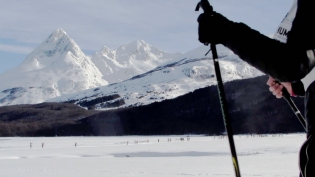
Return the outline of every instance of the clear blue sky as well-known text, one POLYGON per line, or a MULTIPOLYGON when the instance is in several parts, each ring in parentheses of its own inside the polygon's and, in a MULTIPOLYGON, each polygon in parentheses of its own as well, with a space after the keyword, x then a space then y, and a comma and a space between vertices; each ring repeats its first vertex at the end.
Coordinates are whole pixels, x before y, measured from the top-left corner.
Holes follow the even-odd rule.
MULTIPOLYGON (((172 52, 186 52, 195 48, 201 45, 197 39, 197 24, 196 19, 201 12, 194 12, 198 0, 167 0, 163 1, 143 0, 58 0, 51 1, 35 0, 14 0, 6 1, 2 0, 0 6, 0 74, 16 66, 22 62, 30 52, 42 42, 55 30, 59 28, 64 29, 67 33, 81 48, 85 54, 90 55, 99 50, 105 45, 115 50, 121 45, 137 40, 141 39, 154 46, 165 51, 172 52)), ((293 0, 239 0, 235 1, 223 0, 209 0, 216 11, 221 13, 234 21, 243 22, 255 29, 266 35, 270 35, 275 32, 279 24, 293 3, 293 0)))

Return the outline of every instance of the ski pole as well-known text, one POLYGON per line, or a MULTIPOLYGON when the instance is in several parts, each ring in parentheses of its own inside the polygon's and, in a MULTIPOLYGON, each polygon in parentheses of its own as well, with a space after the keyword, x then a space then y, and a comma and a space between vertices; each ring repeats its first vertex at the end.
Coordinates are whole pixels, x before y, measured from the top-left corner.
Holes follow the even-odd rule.
MULTIPOLYGON (((285 100, 286 100, 293 111, 296 115, 298 119, 302 125, 306 132, 307 132, 306 124, 305 119, 302 115, 301 113, 291 98, 290 95, 286 89, 284 89, 286 88, 282 89, 282 95, 285 100)), ((276 83, 281 84, 280 82, 276 81, 276 83)))
MULTIPOLYGON (((217 86, 220 100, 223 118, 224 123, 225 127, 228 137, 232 157, 232 161, 234 168, 236 176, 237 177, 241 177, 239 166, 238 164, 237 155, 234 142, 232 128, 228 110, 227 105, 227 103, 225 95, 223 83, 220 71, 220 67, 219 65, 217 52, 215 43, 210 45, 210 50, 212 51, 213 59, 215 70, 217 81, 217 86)), ((198 4, 196 8, 196 11, 198 11, 200 7, 204 10, 204 13, 209 13, 209 14, 213 13, 213 9, 212 7, 207 0, 201 0, 198 4)))

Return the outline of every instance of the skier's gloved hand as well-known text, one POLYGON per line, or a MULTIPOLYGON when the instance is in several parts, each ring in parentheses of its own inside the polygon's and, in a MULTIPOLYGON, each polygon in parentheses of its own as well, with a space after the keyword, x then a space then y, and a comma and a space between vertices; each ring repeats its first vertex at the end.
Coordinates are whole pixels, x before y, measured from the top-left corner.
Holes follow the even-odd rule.
POLYGON ((224 44, 226 41, 226 37, 227 39, 228 32, 233 24, 233 22, 229 20, 225 17, 218 13, 214 12, 210 15, 206 13, 203 13, 199 16, 197 20, 199 24, 198 31, 199 37, 199 41, 204 44, 207 45, 212 43, 215 44, 224 44))

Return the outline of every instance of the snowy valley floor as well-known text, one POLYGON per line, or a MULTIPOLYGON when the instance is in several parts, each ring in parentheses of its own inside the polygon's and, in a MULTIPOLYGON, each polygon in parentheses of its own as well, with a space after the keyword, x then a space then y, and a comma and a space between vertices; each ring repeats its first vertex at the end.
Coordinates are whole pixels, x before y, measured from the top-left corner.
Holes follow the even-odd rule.
MULTIPOLYGON (((0 137, 0 177, 7 177, 105 177, 180 177, 195 176, 218 177, 231 177, 235 176, 232 165, 228 139, 211 136, 190 136, 190 140, 187 142, 187 136, 179 136, 132 136, 110 137, 44 137, 34 138, 30 137, 26 138, 18 137, 0 137), (179 141, 181 137, 185 138, 184 141, 179 141), (171 142, 167 141, 170 137, 171 142)), ((305 133, 298 134, 268 135, 264 137, 253 137, 246 135, 241 135, 234 136, 242 177, 298 177, 298 155, 299 149, 305 139, 305 133)))

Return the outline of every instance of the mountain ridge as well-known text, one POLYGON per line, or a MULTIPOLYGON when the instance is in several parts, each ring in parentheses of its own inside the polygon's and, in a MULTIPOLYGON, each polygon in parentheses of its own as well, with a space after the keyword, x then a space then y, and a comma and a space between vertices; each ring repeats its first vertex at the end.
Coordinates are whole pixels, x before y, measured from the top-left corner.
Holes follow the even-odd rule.
MULTIPOLYGON (((104 46, 91 57, 87 57, 73 39, 71 39, 63 29, 60 28, 55 31, 26 57, 22 64, 0 75, 0 82, 5 84, 0 85, 0 106, 6 105, 23 104, 33 104, 50 101, 57 101, 66 102, 72 100, 81 100, 76 102, 86 104, 92 99, 97 100, 114 95, 120 95, 116 99, 104 102, 100 102, 92 107, 99 109, 112 109, 121 107, 136 106, 149 104, 155 101, 161 101, 165 99, 172 99, 196 89, 216 84, 214 68, 210 57, 203 56, 209 50, 207 46, 201 46, 185 53, 168 53, 150 45, 143 40, 137 40, 121 46, 116 50, 114 50, 104 46), (74 98, 71 94, 77 95, 74 98)), ((259 76, 261 73, 241 60, 229 50, 222 45, 218 45, 218 52, 220 59, 222 76, 225 81, 259 76)))
MULTIPOLYGON (((208 50, 206 46, 202 46, 182 56, 186 58, 179 57, 163 64, 154 69, 121 82, 99 87, 96 89, 92 89, 86 90, 69 95, 65 95, 62 97, 57 97, 46 101, 49 102, 72 102, 87 108, 86 105, 89 105, 89 109, 95 109, 104 110, 121 108, 138 106, 150 104, 155 102, 159 102, 166 99, 172 99, 184 94, 191 92, 197 89, 206 87, 210 85, 216 85, 215 73, 212 58, 200 55, 200 51, 206 51, 208 50), (111 96, 118 93, 119 97, 112 100, 102 102, 99 98, 111 96), (195 58, 192 53, 198 53, 202 58, 195 58), (80 103, 84 102, 85 107, 80 103), (89 102, 94 104, 87 104, 89 102)), ((222 77, 224 82, 240 79, 255 77, 263 75, 262 73, 241 60, 235 55, 231 53, 228 49, 222 46, 218 46, 218 51, 222 77)))
POLYGON ((154 47, 147 43, 143 40, 137 40, 127 44, 121 46, 116 50, 110 49, 105 46, 91 57, 91 59, 97 66, 103 75, 103 79, 109 81, 109 83, 114 83, 122 81, 130 78, 139 74, 141 74, 150 70, 165 62, 166 62, 181 54, 177 53, 173 54, 165 52, 154 47))

